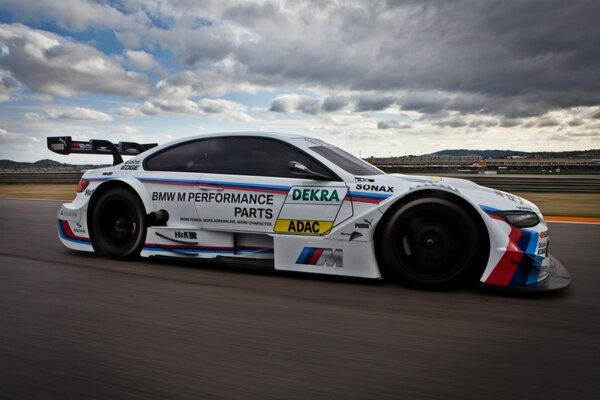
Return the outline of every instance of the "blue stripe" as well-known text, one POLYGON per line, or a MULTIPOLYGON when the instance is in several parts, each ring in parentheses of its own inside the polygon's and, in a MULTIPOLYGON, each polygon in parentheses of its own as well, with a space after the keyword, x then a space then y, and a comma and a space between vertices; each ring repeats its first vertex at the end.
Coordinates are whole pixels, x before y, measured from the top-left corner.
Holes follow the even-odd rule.
POLYGON ((64 231, 62 226, 60 222, 60 220, 58 220, 58 228, 59 236, 64 240, 79 244, 87 245, 91 246, 91 241, 81 240, 68 237, 64 231))
POLYGON ((518 245, 519 249, 525 253, 535 255, 536 251, 537 237, 538 236, 537 232, 523 229, 521 229, 522 235, 518 242, 517 247, 518 245))
POLYGON ((81 178, 91 182, 101 182, 113 179, 115 178, 105 177, 107 178, 81 178))
POLYGON ((196 184, 199 182, 196 180, 172 179, 162 178, 150 178, 136 177, 136 179, 137 179, 144 183, 183 183, 192 184, 196 184))
POLYGON ((150 251, 155 251, 168 252, 175 253, 173 252, 190 253, 217 253, 221 254, 222 253, 233 254, 235 250, 231 249, 192 249, 172 247, 167 248, 157 247, 144 247, 143 250, 150 251))
POLYGON ((350 195, 356 197, 360 197, 373 199, 382 200, 389 198, 392 195, 373 193, 354 192, 350 192, 350 195))
POLYGON ((526 286, 530 273, 533 268, 526 262, 525 264, 521 263, 518 267, 510 281, 509 286, 526 286))
POLYGON ((231 186, 247 188, 258 189, 276 190, 283 191, 288 191, 292 188, 289 186, 263 185, 261 184, 249 184, 233 182, 208 181, 203 181, 201 180, 197 182, 200 184, 210 184, 224 186, 231 186))
POLYGON ((540 270, 537 268, 532 268, 526 282, 527 285, 531 285, 537 283, 539 275, 540 270))
POLYGON ((306 264, 310 259, 314 250, 314 248, 308 247, 304 247, 296 262, 296 264, 306 264))
POLYGON ((478 206, 485 212, 488 213, 492 213, 492 214, 497 212, 501 210, 492 207, 481 205, 478 206))
POLYGON ((252 184, 233 182, 212 181, 200 180, 169 179, 167 178, 149 178, 137 177, 137 179, 145 183, 175 183, 192 184, 203 185, 201 184, 210 185, 221 186, 238 187, 252 189, 274 190, 287 192, 292 188, 289 186, 263 185, 261 184, 252 184))

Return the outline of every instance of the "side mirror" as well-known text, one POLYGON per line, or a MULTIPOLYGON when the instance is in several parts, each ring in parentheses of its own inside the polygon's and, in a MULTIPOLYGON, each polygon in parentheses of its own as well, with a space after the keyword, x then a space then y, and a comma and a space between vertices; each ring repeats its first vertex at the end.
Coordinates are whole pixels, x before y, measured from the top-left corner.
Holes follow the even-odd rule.
POLYGON ((288 165, 289 170, 294 174, 302 175, 307 177, 311 179, 320 180, 329 180, 333 179, 329 176, 311 170, 307 167, 301 163, 296 161, 290 161, 288 165))

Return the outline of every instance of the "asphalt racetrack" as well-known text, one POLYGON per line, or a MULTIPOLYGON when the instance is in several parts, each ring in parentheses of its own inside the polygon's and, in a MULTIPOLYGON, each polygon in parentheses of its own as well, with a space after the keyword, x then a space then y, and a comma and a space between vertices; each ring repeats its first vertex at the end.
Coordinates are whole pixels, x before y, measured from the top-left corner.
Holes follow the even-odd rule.
POLYGON ((398 284, 260 271, 197 264, 157 261, 121 262, 66 250, 56 237, 56 213, 60 202, 1 200, 0 205, 0 399, 451 399, 600 399, 600 225, 551 223, 551 251, 570 271, 574 279, 568 290, 551 295, 523 296, 468 290, 446 293, 420 292, 398 284))

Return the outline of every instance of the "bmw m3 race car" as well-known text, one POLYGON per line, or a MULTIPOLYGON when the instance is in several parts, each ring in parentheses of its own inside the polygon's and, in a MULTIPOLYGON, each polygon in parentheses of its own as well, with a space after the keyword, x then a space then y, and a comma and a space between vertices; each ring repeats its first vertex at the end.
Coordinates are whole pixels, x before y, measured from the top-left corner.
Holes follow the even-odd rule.
POLYGON ((63 244, 71 249, 105 254, 115 258, 164 257, 210 259, 249 265, 262 265, 281 270, 381 279, 384 275, 398 277, 410 285, 427 289, 445 289, 478 282, 482 286, 523 290, 555 290, 569 285, 570 277, 565 268, 548 253, 548 228, 538 208, 527 200, 461 179, 388 174, 338 148, 313 138, 270 133, 249 132, 212 134, 182 139, 163 145, 122 142, 115 144, 105 140, 75 141, 68 137, 48 137, 48 149, 60 154, 105 154, 113 156, 113 166, 87 171, 79 182, 75 199, 63 205, 58 213, 58 235, 63 244), (124 163, 121 154, 134 156, 124 163))

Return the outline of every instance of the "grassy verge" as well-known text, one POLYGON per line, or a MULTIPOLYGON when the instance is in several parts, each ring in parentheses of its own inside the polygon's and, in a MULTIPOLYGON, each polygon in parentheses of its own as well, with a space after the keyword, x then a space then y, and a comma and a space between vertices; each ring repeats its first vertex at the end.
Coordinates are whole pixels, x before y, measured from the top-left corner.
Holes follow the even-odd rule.
POLYGON ((563 216, 592 217, 600 217, 600 194, 574 193, 545 193, 523 192, 516 192, 515 194, 524 198, 536 204, 542 211, 544 215, 563 216))
POLYGON ((77 184, 2 184, 0 187, 0 198, 13 198, 36 199, 69 200, 74 199, 76 192, 77 184))
MULTIPOLYGON (((529 200, 538 205, 545 215, 564 216, 595 217, 600 217, 600 194, 560 193, 541 193, 525 192, 516 194, 529 200)), ((68 201, 73 199, 75 195, 76 184, 8 184, 6 185, 0 185, 0 198, 23 198, 46 199, 63 200, 68 201)))

